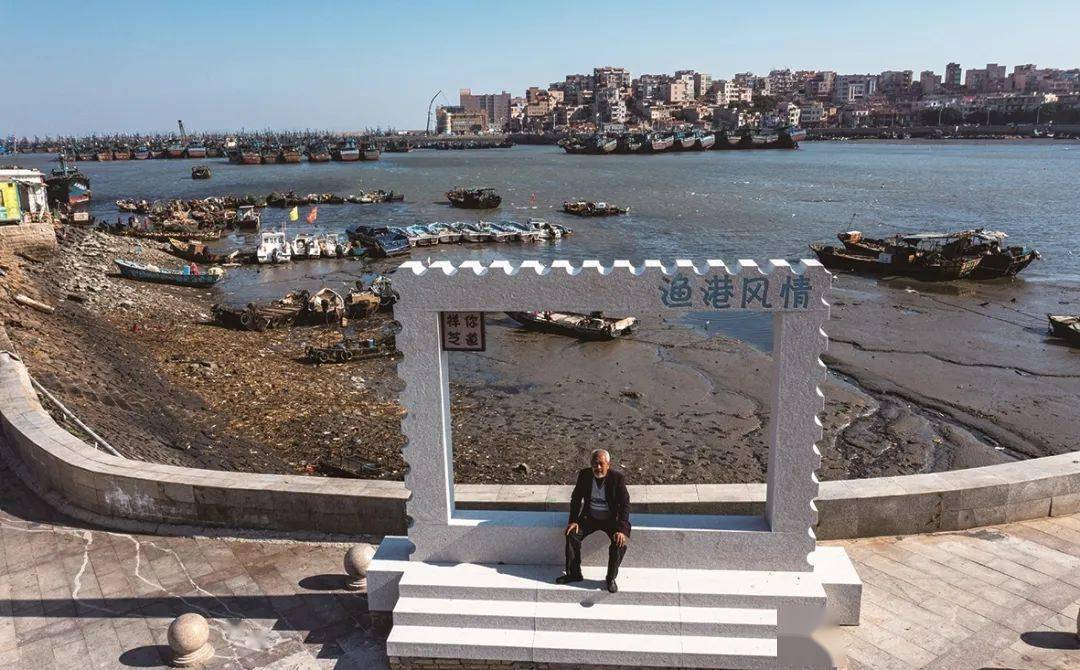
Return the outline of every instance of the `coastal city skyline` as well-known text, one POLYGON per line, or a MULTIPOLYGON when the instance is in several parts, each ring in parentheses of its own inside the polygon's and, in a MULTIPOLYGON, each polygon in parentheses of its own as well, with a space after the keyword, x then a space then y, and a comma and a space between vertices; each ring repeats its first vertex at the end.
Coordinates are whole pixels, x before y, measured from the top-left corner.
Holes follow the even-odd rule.
POLYGON ((429 99, 440 89, 435 104, 456 106, 458 89, 523 96, 528 86, 545 86, 569 74, 611 64, 634 73, 669 73, 688 68, 723 79, 744 71, 763 75, 776 69, 869 73, 933 70, 940 74, 949 61, 967 68, 994 62, 1071 69, 1068 28, 1080 15, 1080 9, 1066 3, 1040 11, 1056 20, 1039 24, 1039 39, 1025 39, 1022 27, 1036 20, 1014 6, 993 3, 977 13, 929 4, 906 13, 926 18, 915 23, 897 22, 887 9, 864 8, 855 16, 843 11, 784 22, 781 15, 797 10, 795 4, 770 6, 769 12, 698 4, 667 20, 665 30, 654 30, 646 3, 620 5, 620 12, 606 12, 596 40, 581 40, 558 26, 572 6, 548 3, 543 14, 486 2, 463 3, 453 16, 475 19, 484 30, 480 40, 470 43, 438 21, 400 22, 403 16, 431 17, 443 11, 432 3, 409 3, 393 7, 326 3, 300 10, 281 3, 242 4, 200 10, 196 31, 171 31, 163 28, 187 20, 187 7, 176 3, 134 6, 120 1, 104 9, 59 2, 42 6, 33 19, 50 26, 50 40, 37 40, 28 16, 14 16, 4 50, 35 67, 16 69, 13 86, 34 102, 11 109, 0 118, 0 134, 35 135, 170 131, 179 117, 194 131, 233 131, 245 128, 360 130, 370 128, 424 129, 429 99), (381 26, 347 42, 322 38, 333 25, 381 26), (78 38, 110 32, 120 22, 128 45, 122 60, 106 41, 78 38), (266 49, 261 36, 271 27, 296 40, 296 48, 266 49), (707 40, 685 40, 702 26, 714 26, 707 40), (523 36, 542 35, 541 48, 526 48, 523 36), (77 45, 78 59, 63 45, 77 45))

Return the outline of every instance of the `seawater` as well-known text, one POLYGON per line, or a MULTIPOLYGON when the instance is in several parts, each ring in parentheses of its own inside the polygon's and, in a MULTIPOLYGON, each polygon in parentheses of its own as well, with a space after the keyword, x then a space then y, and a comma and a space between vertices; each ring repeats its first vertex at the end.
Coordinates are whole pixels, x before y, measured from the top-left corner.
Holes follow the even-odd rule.
MULTIPOLYGON (((229 194, 265 194, 274 191, 350 193, 380 188, 406 194, 402 204, 320 206, 316 224, 288 223, 289 232, 339 232, 358 222, 401 226, 439 221, 541 217, 573 227, 576 234, 557 243, 437 246, 414 250, 413 258, 487 261, 496 258, 581 260, 715 258, 726 260, 809 257, 808 242, 835 242, 836 232, 856 228, 873 237, 892 233, 982 227, 1008 232, 1012 243, 1038 248, 1045 257, 1024 272, 1023 281, 1080 283, 1080 192, 1075 183, 1080 170, 1080 144, 1068 141, 1026 140, 1022 141, 890 142, 808 142, 796 151, 695 152, 649 156, 571 156, 554 146, 522 146, 506 149, 386 153, 376 162, 250 166, 229 164, 225 159, 132 161, 78 164, 93 182, 93 214, 107 220, 116 220, 115 199, 195 198, 229 194), (504 202, 498 210, 481 212, 452 209, 446 203, 444 193, 455 186, 489 186, 499 190, 504 202), (583 219, 561 213, 562 201, 573 198, 608 201, 633 208, 629 216, 583 219), (203 162, 214 170, 210 181, 192 181, 190 168, 203 162)), ((236 269, 216 289, 241 302, 274 297, 298 285, 349 284, 365 270, 360 262, 320 261, 281 267, 236 269)), ((48 171, 53 165, 50 155, 17 156, 18 164, 48 171)), ((264 229, 285 223, 287 210, 265 209, 264 229)), ((255 247, 256 235, 224 239, 218 246, 255 247)))

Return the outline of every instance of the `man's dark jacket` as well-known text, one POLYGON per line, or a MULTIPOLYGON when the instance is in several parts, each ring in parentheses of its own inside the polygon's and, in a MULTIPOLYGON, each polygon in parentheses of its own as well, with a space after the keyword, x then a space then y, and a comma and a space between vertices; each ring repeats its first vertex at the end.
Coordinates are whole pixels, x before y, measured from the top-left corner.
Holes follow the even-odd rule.
MULTIPOLYGON (((606 498, 616 529, 629 537, 631 531, 630 516, 630 499, 624 475, 615 469, 609 469, 608 473, 603 480, 606 498)), ((594 477, 591 468, 585 468, 580 471, 571 497, 569 522, 582 524, 587 515, 588 509, 588 501, 591 496, 592 484, 594 477)))

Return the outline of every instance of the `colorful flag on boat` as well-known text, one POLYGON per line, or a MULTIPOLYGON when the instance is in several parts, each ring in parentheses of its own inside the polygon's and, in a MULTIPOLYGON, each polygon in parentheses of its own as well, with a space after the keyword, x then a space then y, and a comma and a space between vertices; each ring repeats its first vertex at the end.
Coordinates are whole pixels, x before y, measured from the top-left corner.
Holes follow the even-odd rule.
POLYGON ((298 207, 294 206, 289 213, 289 221, 297 221, 299 218, 299 214, 298 207))
POLYGON ((306 217, 306 221, 308 224, 312 224, 316 221, 318 213, 318 207, 312 207, 306 217))

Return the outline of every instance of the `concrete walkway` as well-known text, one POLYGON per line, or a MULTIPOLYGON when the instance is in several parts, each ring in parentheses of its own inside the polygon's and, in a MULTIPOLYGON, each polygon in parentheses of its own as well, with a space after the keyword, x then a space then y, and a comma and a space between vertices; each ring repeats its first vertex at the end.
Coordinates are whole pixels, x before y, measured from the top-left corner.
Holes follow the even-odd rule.
POLYGON ((92 529, 56 513, 25 488, 5 465, 0 465, 0 667, 4 670, 58 670, 168 667, 167 626, 179 614, 198 611, 211 621, 211 640, 217 655, 205 668, 297 670, 313 669, 364 670, 386 668, 385 643, 388 626, 379 627, 367 613, 366 596, 344 591, 342 561, 346 547, 328 544, 267 542, 132 535, 92 529))
MULTIPOLYGON (((388 626, 367 615, 365 597, 341 591, 343 547, 327 544, 264 542, 129 535, 93 529, 55 513, 19 483, 5 466, 0 465, 0 668, 11 670, 166 668, 165 628, 176 615, 193 610, 209 617, 217 655, 208 668, 292 670, 318 668, 373 670, 386 667, 384 644, 388 626)), ((836 641, 847 650, 850 668, 905 668, 1080 668, 1080 647, 1074 635, 1080 598, 1080 517, 1060 517, 957 533, 836 542, 848 549, 864 581, 862 626, 835 631, 836 641)))

